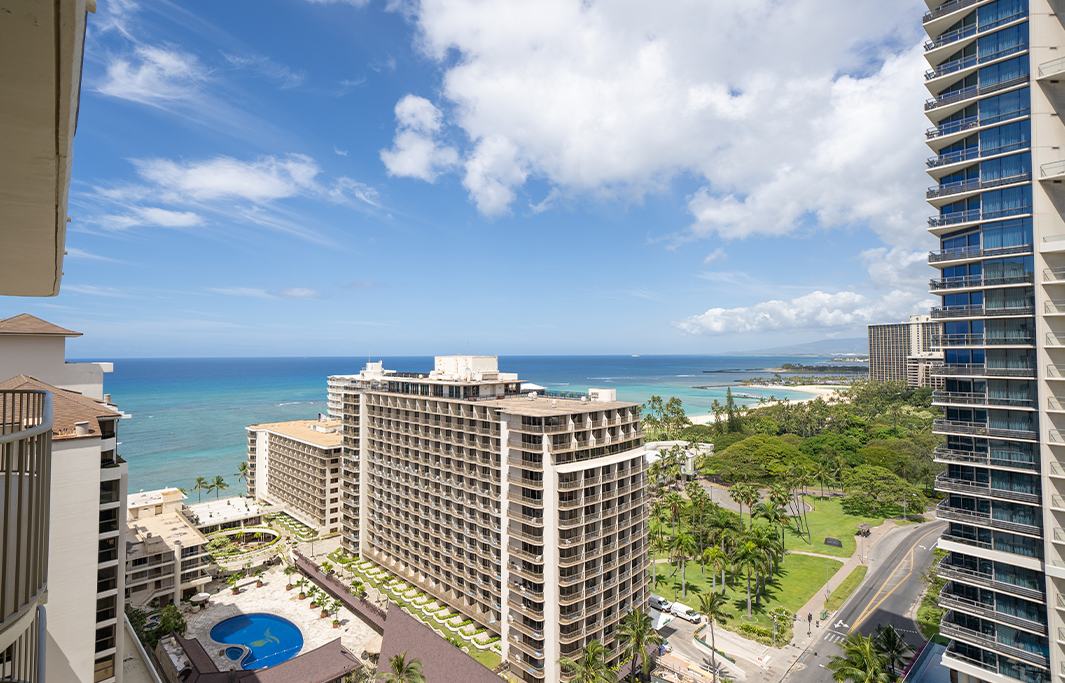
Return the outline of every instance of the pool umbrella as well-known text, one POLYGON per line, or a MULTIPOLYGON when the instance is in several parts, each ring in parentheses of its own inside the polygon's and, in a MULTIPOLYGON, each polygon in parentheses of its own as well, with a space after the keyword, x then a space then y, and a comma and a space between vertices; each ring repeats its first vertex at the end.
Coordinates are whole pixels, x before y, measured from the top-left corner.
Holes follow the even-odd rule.
POLYGON ((210 594, 205 592, 201 592, 194 595, 190 600, 193 602, 205 602, 210 598, 210 594))
POLYGON ((374 655, 379 655, 382 647, 382 636, 378 635, 371 639, 365 647, 365 651, 369 654, 374 655))

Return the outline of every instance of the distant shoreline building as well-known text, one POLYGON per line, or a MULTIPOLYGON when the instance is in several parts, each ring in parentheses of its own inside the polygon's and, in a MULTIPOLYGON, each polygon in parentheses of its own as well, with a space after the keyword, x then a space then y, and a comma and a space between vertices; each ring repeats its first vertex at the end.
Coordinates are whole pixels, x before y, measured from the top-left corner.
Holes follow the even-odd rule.
POLYGON ((942 330, 942 325, 927 315, 912 315, 908 322, 868 325, 869 351, 869 380, 876 383, 899 382, 918 387, 935 387, 941 380, 931 374, 931 368, 942 365, 943 355, 936 346, 942 330))
MULTIPOLYGON (((430 372, 398 373, 369 362, 360 374, 330 377, 330 411, 340 405, 342 446, 342 547, 397 574, 501 638, 512 676, 528 682, 560 682, 559 657, 577 657, 591 639, 604 643, 610 665, 620 664, 624 650, 617 633, 619 619, 633 607, 646 609, 648 595, 647 469, 638 404, 618 402, 612 390, 591 390, 587 393, 524 392, 516 374, 499 372, 496 356, 439 356, 430 372)), ((263 425, 253 425, 254 450, 249 445, 249 467, 255 466, 255 494, 262 497, 263 425)), ((274 463, 272 450, 267 458, 267 483, 274 463)))

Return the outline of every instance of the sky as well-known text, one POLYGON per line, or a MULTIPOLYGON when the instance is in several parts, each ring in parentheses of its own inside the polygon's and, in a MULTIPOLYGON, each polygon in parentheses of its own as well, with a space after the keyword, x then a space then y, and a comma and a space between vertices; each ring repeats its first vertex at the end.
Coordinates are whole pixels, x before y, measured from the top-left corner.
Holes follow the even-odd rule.
POLYGON ((864 335, 867 323, 896 321, 929 308, 926 219, 924 103, 921 1, 747 0, 743 2, 598 0, 228 0, 224 2, 103 0, 88 22, 62 290, 57 298, 0 300, 0 318, 25 311, 85 334, 67 345, 70 357, 279 356, 448 354, 709 354, 864 335))

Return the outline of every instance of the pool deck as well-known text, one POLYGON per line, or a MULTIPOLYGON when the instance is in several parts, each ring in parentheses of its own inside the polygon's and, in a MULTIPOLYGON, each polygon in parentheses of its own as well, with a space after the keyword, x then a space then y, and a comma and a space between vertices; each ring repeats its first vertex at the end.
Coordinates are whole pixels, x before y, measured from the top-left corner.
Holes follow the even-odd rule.
POLYGON ((332 616, 323 619, 319 618, 320 610, 310 610, 309 599, 299 600, 297 589, 286 591, 287 578, 279 567, 273 567, 265 574, 263 587, 257 589, 254 578, 247 579, 238 584, 242 592, 234 596, 228 586, 211 597, 208 609, 185 615, 188 628, 185 637, 199 640, 220 671, 229 671, 235 664, 224 655, 224 648, 228 646, 210 639, 210 631, 217 623, 234 616, 262 612, 286 618, 299 628, 304 638, 304 644, 300 654, 312 650, 340 637, 342 645, 357 657, 361 656, 367 643, 377 635, 371 628, 345 608, 341 609, 339 615, 341 626, 335 630, 332 626, 332 616))

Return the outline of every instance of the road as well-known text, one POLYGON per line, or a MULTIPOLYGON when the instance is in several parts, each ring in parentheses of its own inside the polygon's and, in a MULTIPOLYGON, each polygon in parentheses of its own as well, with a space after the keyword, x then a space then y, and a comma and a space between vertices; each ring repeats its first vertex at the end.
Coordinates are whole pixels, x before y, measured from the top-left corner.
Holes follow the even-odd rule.
POLYGON ((787 683, 820 683, 830 678, 822 666, 828 663, 828 656, 843 654, 838 644, 849 633, 856 632, 868 636, 881 624, 891 624, 913 645, 919 645, 925 641, 910 617, 911 609, 926 587, 920 578, 933 560, 932 548, 946 525, 939 522, 930 522, 914 526, 913 530, 893 532, 884 538, 871 553, 871 568, 865 580, 841 609, 831 616, 832 622, 810 646, 807 654, 798 661, 786 678, 787 683))

